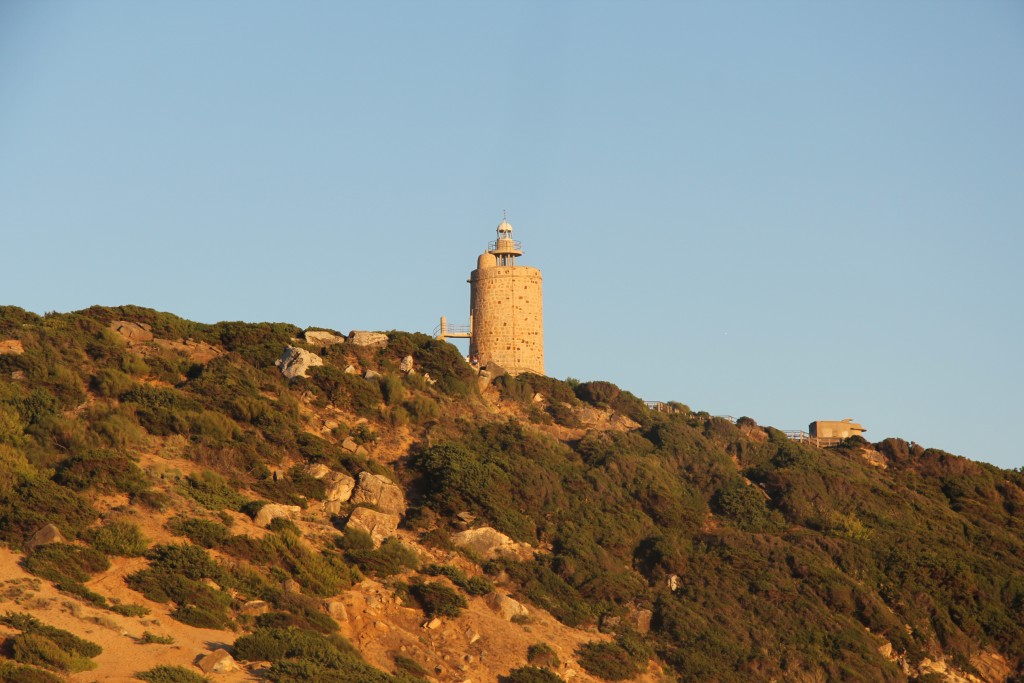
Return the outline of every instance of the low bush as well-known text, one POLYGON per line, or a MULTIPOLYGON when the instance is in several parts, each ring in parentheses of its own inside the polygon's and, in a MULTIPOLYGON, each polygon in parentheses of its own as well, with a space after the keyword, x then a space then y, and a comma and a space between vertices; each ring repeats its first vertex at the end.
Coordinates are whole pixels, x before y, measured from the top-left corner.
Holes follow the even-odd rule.
POLYGON ((99 450, 71 457, 60 465, 54 478, 57 483, 77 491, 91 489, 105 493, 121 492, 131 494, 137 494, 147 489, 149 484, 143 471, 127 456, 116 452, 99 450))
POLYGON ((564 679, 546 668, 540 668, 532 666, 514 668, 507 676, 499 677, 499 683, 564 683, 564 679))
POLYGON ((94 574, 109 568, 109 561, 103 553, 95 549, 60 543, 51 543, 35 549, 24 561, 25 569, 31 573, 60 585, 65 584, 84 583, 94 574))
POLYGON ((533 665, 552 668, 558 668, 561 663, 555 651, 547 644, 542 642, 530 645, 527 650, 527 662, 533 665))
POLYGON ((29 666, 18 665, 12 662, 0 660, 0 682, 5 683, 64 683, 64 678, 44 670, 29 666))
POLYGON ((418 557, 415 551, 396 538, 389 538, 384 540, 378 549, 371 548, 348 549, 345 554, 347 559, 353 562, 363 571, 378 577, 387 577, 407 571, 416 569, 419 565, 418 557))
POLYGON ((72 657, 58 645, 46 637, 37 633, 22 633, 15 636, 11 642, 11 648, 12 658, 17 662, 63 672, 69 672, 72 667, 72 657))
POLYGON ((631 679, 643 671, 646 666, 646 659, 641 661, 620 644, 616 642, 595 642, 584 643, 576 651, 578 661, 581 667, 590 674, 609 681, 619 681, 631 679))
POLYGON ((190 475, 178 485, 180 491, 208 509, 216 511, 227 509, 240 511, 249 501, 237 491, 237 487, 232 485, 229 481, 222 476, 212 471, 205 471, 200 473, 190 475))
POLYGON ((457 592, 442 582, 430 582, 420 583, 410 584, 409 590, 410 594, 420 606, 427 616, 433 617, 437 616, 456 617, 468 606, 466 600, 457 592))
POLYGON ((149 683, 209 683, 209 679, 196 673, 191 670, 181 666, 161 665, 140 673, 136 673, 134 677, 149 683))
POLYGON ((187 537, 193 543, 207 549, 218 547, 229 537, 230 532, 224 524, 205 519, 178 516, 168 521, 167 526, 170 531, 176 535, 187 537))
POLYGON ((451 565, 445 565, 431 564, 423 569, 423 573, 432 576, 445 576, 457 586, 470 595, 480 596, 493 592, 494 586, 492 582, 482 576, 469 577, 461 570, 451 565))
POLYGON ((135 557, 144 554, 150 542, 144 537, 136 524, 124 521, 112 521, 96 529, 90 529, 83 533, 83 538, 96 549, 109 555, 115 555, 127 557, 135 557))
POLYGON ((0 617, 0 623, 18 631, 25 633, 42 635, 59 646, 62 651, 85 658, 94 658, 103 652, 102 647, 93 642, 79 637, 67 631, 43 623, 33 616, 26 613, 16 613, 8 612, 0 617))

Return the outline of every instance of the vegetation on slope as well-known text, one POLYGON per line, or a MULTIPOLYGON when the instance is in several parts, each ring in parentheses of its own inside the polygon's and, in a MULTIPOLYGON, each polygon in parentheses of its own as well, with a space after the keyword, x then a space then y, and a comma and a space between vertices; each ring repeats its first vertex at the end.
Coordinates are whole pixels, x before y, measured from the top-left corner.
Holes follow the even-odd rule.
MULTIPOLYGON (((235 643, 242 657, 271 660, 271 680, 407 680, 413 674, 373 672, 338 635, 316 599, 338 594, 366 573, 386 577, 418 570, 416 558, 396 540, 376 549, 352 533, 316 549, 283 522, 262 540, 230 532, 221 511, 255 511, 261 500, 304 506, 324 495, 323 484, 294 467, 285 478, 270 475, 284 463, 322 463, 353 476, 368 469, 403 482, 412 506, 403 524, 425 542, 445 547, 466 516, 540 549, 533 559, 480 562, 490 580, 434 564, 420 569, 425 576, 444 576, 472 596, 508 580, 519 595, 571 626, 600 628, 616 638, 584 645, 575 656, 587 670, 611 680, 627 680, 654 659, 683 680, 768 680, 818 676, 834 680, 907 680, 897 656, 910 666, 945 657, 964 672, 975 672, 980 653, 999 653, 1019 681, 1024 677, 1024 475, 893 439, 872 445, 856 437, 829 451, 792 443, 776 430, 690 412, 658 413, 612 383, 502 377, 495 383, 504 411, 492 413, 455 348, 422 335, 392 332, 387 348, 309 347, 325 359, 307 378, 286 381, 272 363, 300 330, 286 324, 196 323, 135 306, 42 316, 0 307, 0 340, 19 339, 26 352, 0 355, 0 541, 19 549, 45 524, 54 523, 70 542, 44 546, 28 556, 25 567, 71 592, 89 596, 84 584, 114 554, 147 556, 149 566, 128 578, 131 586, 151 599, 175 604, 174 617, 196 626, 253 630, 235 643), (168 528, 192 543, 150 545, 137 529, 101 512, 100 500, 190 512, 171 519, 168 528), (148 324, 160 340, 203 342, 223 353, 197 361, 183 344, 128 343, 109 328, 117 319, 148 324), (196 466, 170 490, 137 461, 140 454, 169 448, 196 466), (363 445, 401 433, 414 444, 392 468, 341 446, 347 438, 363 445), (620 429, 587 428, 586 412, 598 409, 621 415, 620 429), (328 409, 349 417, 326 429, 310 425, 310 412, 328 409), (255 619, 240 609, 250 599, 266 600, 272 611, 255 619), (379 382, 345 372, 349 365, 381 373, 379 382), (410 354, 420 372, 403 376, 397 367, 410 354), (280 588, 287 576, 299 582, 298 595, 280 588), (884 462, 884 469, 868 464, 865 452, 884 462)), ((465 598, 441 581, 414 577, 404 590, 430 614, 457 614, 465 598)), ((551 679, 533 666, 512 673, 510 681, 551 679)))

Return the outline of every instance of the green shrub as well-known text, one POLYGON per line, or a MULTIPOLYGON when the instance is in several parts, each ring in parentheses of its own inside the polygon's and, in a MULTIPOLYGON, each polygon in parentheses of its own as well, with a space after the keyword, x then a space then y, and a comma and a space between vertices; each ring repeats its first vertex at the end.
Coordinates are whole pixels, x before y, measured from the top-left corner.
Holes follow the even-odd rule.
POLYGON ((401 403, 405 397, 405 389, 402 383, 401 378, 395 375, 388 374, 383 376, 380 382, 380 391, 385 403, 389 406, 395 406, 401 403))
POLYGON ((111 368, 103 368, 96 373, 90 380, 90 388, 100 396, 111 398, 119 396, 126 393, 136 384, 132 377, 119 370, 111 368))
POLYGON ((198 628, 215 629, 224 630, 230 628, 232 621, 222 610, 209 609, 191 605, 180 606, 171 612, 170 616, 180 622, 198 628))
POLYGON ((12 639, 11 648, 12 656, 15 661, 26 664, 63 672, 71 671, 72 664, 72 658, 55 643, 46 637, 37 633, 22 633, 17 635, 12 639))
POLYGON ((414 583, 409 586, 410 595, 416 600, 427 616, 433 617, 437 616, 456 617, 468 606, 466 600, 457 592, 443 583, 439 582, 428 582, 424 583, 414 583))
POLYGON ((62 677, 41 669, 29 666, 20 666, 10 662, 0 660, 0 682, 5 683, 63 683, 65 679, 62 677))
POLYGON ((138 526, 134 523, 122 521, 112 521, 99 528, 87 530, 83 535, 84 539, 99 551, 111 555, 133 557, 143 555, 148 547, 149 541, 142 534, 138 526))
POLYGON ((712 499, 712 504, 715 511, 733 521, 739 528, 749 531, 768 531, 778 529, 780 521, 773 516, 766 504, 766 496, 760 488, 754 485, 748 485, 741 480, 734 480, 731 484, 719 490, 712 499))
POLYGON ((556 652, 547 644, 542 642, 530 645, 527 650, 527 662, 534 665, 551 668, 558 668, 561 663, 556 652))
POLYGON ((170 531, 176 535, 184 536, 197 545, 208 549, 220 546, 230 535, 229 529, 221 523, 199 518, 190 518, 179 516, 168 521, 167 526, 170 531))
POLYGON ((0 617, 0 623, 24 633, 42 635, 54 643, 63 651, 80 657, 91 658, 95 657, 102 653, 102 647, 95 643, 78 637, 67 631, 43 623, 33 616, 26 613, 16 613, 8 612, 0 617))
POLYGON ((506 676, 498 678, 500 683, 564 683, 564 679, 546 668, 540 668, 532 666, 527 666, 514 669, 506 676))
POLYGON ((268 628, 258 629, 252 633, 238 638, 234 644, 236 658, 242 661, 267 661, 278 663, 288 659, 301 659, 311 663, 330 667, 339 665, 347 659, 358 659, 358 652, 342 637, 338 635, 328 636, 318 633, 293 629, 268 628))
POLYGON ((423 573, 433 576, 445 576, 457 586, 470 595, 485 595, 494 591, 494 584, 483 576, 468 577, 461 570, 451 565, 445 565, 431 564, 423 569, 423 573))
POLYGON ((581 667, 590 674, 609 681, 618 681, 631 679, 643 671, 646 666, 646 658, 642 661, 631 653, 619 643, 595 641, 583 644, 576 651, 578 661, 581 667))
POLYGON ((178 485, 180 491, 208 509, 216 511, 227 509, 238 511, 249 501, 243 496, 223 476, 208 470, 195 474, 190 475, 178 485))
POLYGON ((603 381, 592 381, 579 384, 575 389, 576 396, 585 402, 597 406, 610 406, 617 399, 621 392, 618 386, 609 382, 603 381))
POLYGON ((163 636, 151 633, 147 629, 138 642, 141 644, 162 644, 167 645, 174 644, 175 640, 171 635, 163 636))
POLYGON ((413 421, 418 424, 424 424, 430 421, 437 420, 441 415, 441 411, 440 407, 436 401, 427 396, 417 395, 407 400, 403 405, 413 421))
POLYGON ((92 451, 86 454, 74 456, 63 462, 58 469, 54 479, 58 483, 78 491, 82 491, 90 488, 105 493, 120 492, 136 494, 148 489, 148 482, 142 470, 127 456, 111 451, 92 451))
POLYGON ((396 653, 391 655, 397 671, 403 673, 418 677, 424 677, 428 675, 427 670, 415 660, 401 654, 396 653))
POLYGON ((378 549, 351 549, 346 551, 346 558, 353 562, 363 571, 382 578, 418 568, 419 562, 416 552, 396 538, 389 538, 384 540, 378 549))
POLYGON ((209 679, 196 673, 191 670, 181 666, 161 665, 140 673, 136 673, 134 677, 149 683, 209 683, 209 679))
POLYGON ((109 568, 109 561, 103 553, 95 549, 60 543, 51 543, 37 548, 25 559, 24 564, 27 571, 57 584, 84 583, 94 574, 109 568))

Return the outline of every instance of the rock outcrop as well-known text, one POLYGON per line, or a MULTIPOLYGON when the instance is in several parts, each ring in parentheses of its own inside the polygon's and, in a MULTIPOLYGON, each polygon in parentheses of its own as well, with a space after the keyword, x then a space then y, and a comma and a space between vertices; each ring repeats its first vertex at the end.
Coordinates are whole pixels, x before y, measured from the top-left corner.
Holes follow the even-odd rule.
POLYGON ((386 334, 378 332, 358 331, 352 330, 348 337, 348 342, 358 346, 386 346, 388 342, 388 338, 386 334))
POLYGON ((30 552, 35 549, 43 545, 55 543, 67 543, 67 540, 56 525, 50 523, 37 530, 32 536, 24 545, 26 552, 30 552))
POLYGON ((401 517, 396 514, 389 514, 362 507, 357 507, 351 513, 345 527, 363 531, 369 534, 373 540, 375 545, 379 545, 381 541, 395 534, 401 517))
POLYGON ((297 347, 287 346, 281 356, 275 363, 280 369, 283 375, 287 378, 291 379, 297 377, 306 377, 309 368, 323 365, 323 361, 321 357, 313 353, 297 347))
POLYGON ((395 515, 404 515, 406 511, 406 504, 403 491, 400 487, 383 476, 364 471, 359 474, 358 483, 351 498, 353 504, 367 503, 374 506, 383 513, 395 515))
POLYGON ((238 664, 227 650, 220 648, 202 657, 197 663, 198 668, 207 674, 214 673, 225 673, 233 671, 239 668, 238 664))
POLYGON ((354 478, 346 474, 332 471, 323 480, 325 484, 325 500, 329 502, 344 502, 350 500, 356 483, 354 478))
POLYGON ((22 342, 17 339, 12 339, 8 340, 0 340, 0 355, 20 355, 24 353, 24 348, 22 342))
POLYGON ((529 610, 522 604, 507 595, 497 592, 488 595, 485 600, 489 607, 504 619, 510 621, 515 617, 525 617, 529 616, 529 610))
POLYGON ((148 342, 154 339, 151 326, 144 323, 138 323, 127 321, 115 321, 110 324, 109 328, 129 342, 148 342))
POLYGON ((410 354, 404 357, 400 363, 399 368, 400 372, 407 374, 413 371, 414 367, 414 357, 410 354))
POLYGON ((272 504, 268 504, 260 508, 253 520, 256 525, 260 527, 266 527, 275 519, 280 517, 291 518, 297 515, 301 512, 302 508, 296 505, 272 504))
POLYGON ((527 544, 516 542, 506 535, 490 527, 482 527, 454 533, 451 537, 452 541, 457 546, 470 551, 486 560, 495 559, 503 557, 507 558, 525 560, 532 558, 535 550, 527 544))
POLYGON ((345 343, 345 337, 321 330, 306 330, 303 334, 304 340, 309 344, 321 346, 328 346, 345 343))

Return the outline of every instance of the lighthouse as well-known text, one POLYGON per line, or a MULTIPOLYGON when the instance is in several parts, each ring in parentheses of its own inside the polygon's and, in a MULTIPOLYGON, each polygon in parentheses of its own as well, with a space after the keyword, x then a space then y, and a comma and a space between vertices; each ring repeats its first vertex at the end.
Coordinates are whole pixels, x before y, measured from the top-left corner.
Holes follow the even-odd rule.
POLYGON ((477 268, 470 273, 470 322, 468 330, 449 328, 443 317, 438 337, 468 337, 470 341, 469 355, 471 361, 483 367, 496 364, 512 375, 527 373, 544 374, 542 283, 541 270, 532 267, 517 265, 517 259, 523 255, 522 244, 513 238, 513 228, 506 218, 496 228, 496 238, 477 259, 477 268))

